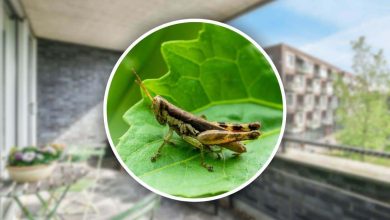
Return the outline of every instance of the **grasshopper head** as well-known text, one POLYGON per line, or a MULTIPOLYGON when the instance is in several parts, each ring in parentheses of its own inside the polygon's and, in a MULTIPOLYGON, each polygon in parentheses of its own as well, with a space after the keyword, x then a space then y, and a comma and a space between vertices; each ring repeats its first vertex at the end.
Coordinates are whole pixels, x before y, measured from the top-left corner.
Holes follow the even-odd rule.
POLYGON ((164 105, 166 101, 160 96, 155 96, 152 101, 152 109, 156 118, 157 121, 162 125, 166 124, 167 117, 166 119, 166 116, 168 115, 164 115, 164 112, 166 112, 164 109, 164 105))

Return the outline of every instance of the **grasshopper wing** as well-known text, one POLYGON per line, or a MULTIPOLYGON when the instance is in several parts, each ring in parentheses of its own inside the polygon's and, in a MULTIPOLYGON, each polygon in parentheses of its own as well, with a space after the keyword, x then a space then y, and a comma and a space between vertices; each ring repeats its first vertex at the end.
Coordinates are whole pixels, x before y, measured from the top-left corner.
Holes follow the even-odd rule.
POLYGON ((203 132, 202 132, 197 135, 197 139, 203 144, 208 145, 218 145, 230 143, 238 141, 254 139, 256 139, 260 136, 260 132, 258 131, 241 132, 237 132, 222 130, 208 130, 203 132))

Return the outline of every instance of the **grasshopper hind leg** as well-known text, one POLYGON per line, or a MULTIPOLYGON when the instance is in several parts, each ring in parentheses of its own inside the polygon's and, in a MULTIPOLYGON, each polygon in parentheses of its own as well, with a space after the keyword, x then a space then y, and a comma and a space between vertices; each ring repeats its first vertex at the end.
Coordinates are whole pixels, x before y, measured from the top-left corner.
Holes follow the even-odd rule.
POLYGON ((202 144, 202 143, 195 138, 194 138, 190 136, 183 136, 183 140, 192 145, 200 150, 201 158, 201 165, 205 168, 210 172, 213 172, 213 166, 206 163, 204 159, 204 153, 205 149, 207 146, 202 144))
POLYGON ((200 149, 201 157, 201 165, 209 171, 209 172, 213 172, 213 167, 212 165, 208 165, 204 160, 204 153, 205 149, 203 148, 206 146, 202 145, 200 149))
POLYGON ((175 144, 170 141, 170 140, 173 134, 173 130, 171 129, 170 128, 168 132, 165 136, 163 140, 163 142, 160 146, 157 151, 154 155, 154 156, 151 157, 151 161, 154 162, 158 159, 157 158, 161 156, 161 151, 166 144, 170 144, 173 145, 175 144))

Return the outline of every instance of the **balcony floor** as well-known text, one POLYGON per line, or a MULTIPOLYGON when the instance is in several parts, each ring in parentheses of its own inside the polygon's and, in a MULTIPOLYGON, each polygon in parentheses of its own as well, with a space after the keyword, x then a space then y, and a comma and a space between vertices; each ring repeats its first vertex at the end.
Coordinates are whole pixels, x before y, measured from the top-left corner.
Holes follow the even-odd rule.
MULTIPOLYGON (((87 212, 86 219, 110 219, 114 216, 132 207, 138 201, 143 198, 151 192, 132 179, 127 173, 109 169, 102 169, 100 173, 100 179, 96 187, 95 193, 91 198, 93 208, 89 208, 87 212)), ((156 219, 168 220, 173 219, 183 220, 186 219, 195 220, 208 219, 215 220, 251 219, 242 213, 231 211, 220 206, 218 215, 213 215, 213 204, 209 203, 192 203, 180 202, 163 198, 160 205, 154 215, 156 219)), ((58 209, 61 219, 71 220, 76 219, 83 219, 83 212, 87 207, 79 204, 86 201, 84 196, 91 196, 91 194, 82 194, 79 192, 72 192, 70 191, 58 209)), ((39 203, 34 196, 23 196, 22 201, 32 210, 38 211, 39 207, 39 203)), ((148 215, 139 219, 149 219, 148 215)), ((17 210, 20 216, 20 210, 17 210)))

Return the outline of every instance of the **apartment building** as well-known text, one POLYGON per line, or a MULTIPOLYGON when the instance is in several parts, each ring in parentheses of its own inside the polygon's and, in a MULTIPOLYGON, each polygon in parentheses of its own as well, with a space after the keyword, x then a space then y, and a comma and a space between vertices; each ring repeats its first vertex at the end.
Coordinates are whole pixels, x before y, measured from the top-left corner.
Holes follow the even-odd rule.
POLYGON ((297 49, 285 44, 279 44, 265 49, 273 61, 281 76, 286 92, 287 114, 286 133, 291 134, 298 135, 304 138, 316 139, 332 133, 335 127, 335 109, 337 108, 338 102, 334 89, 334 83, 339 73, 346 80, 351 80, 351 75, 332 65, 297 49))

